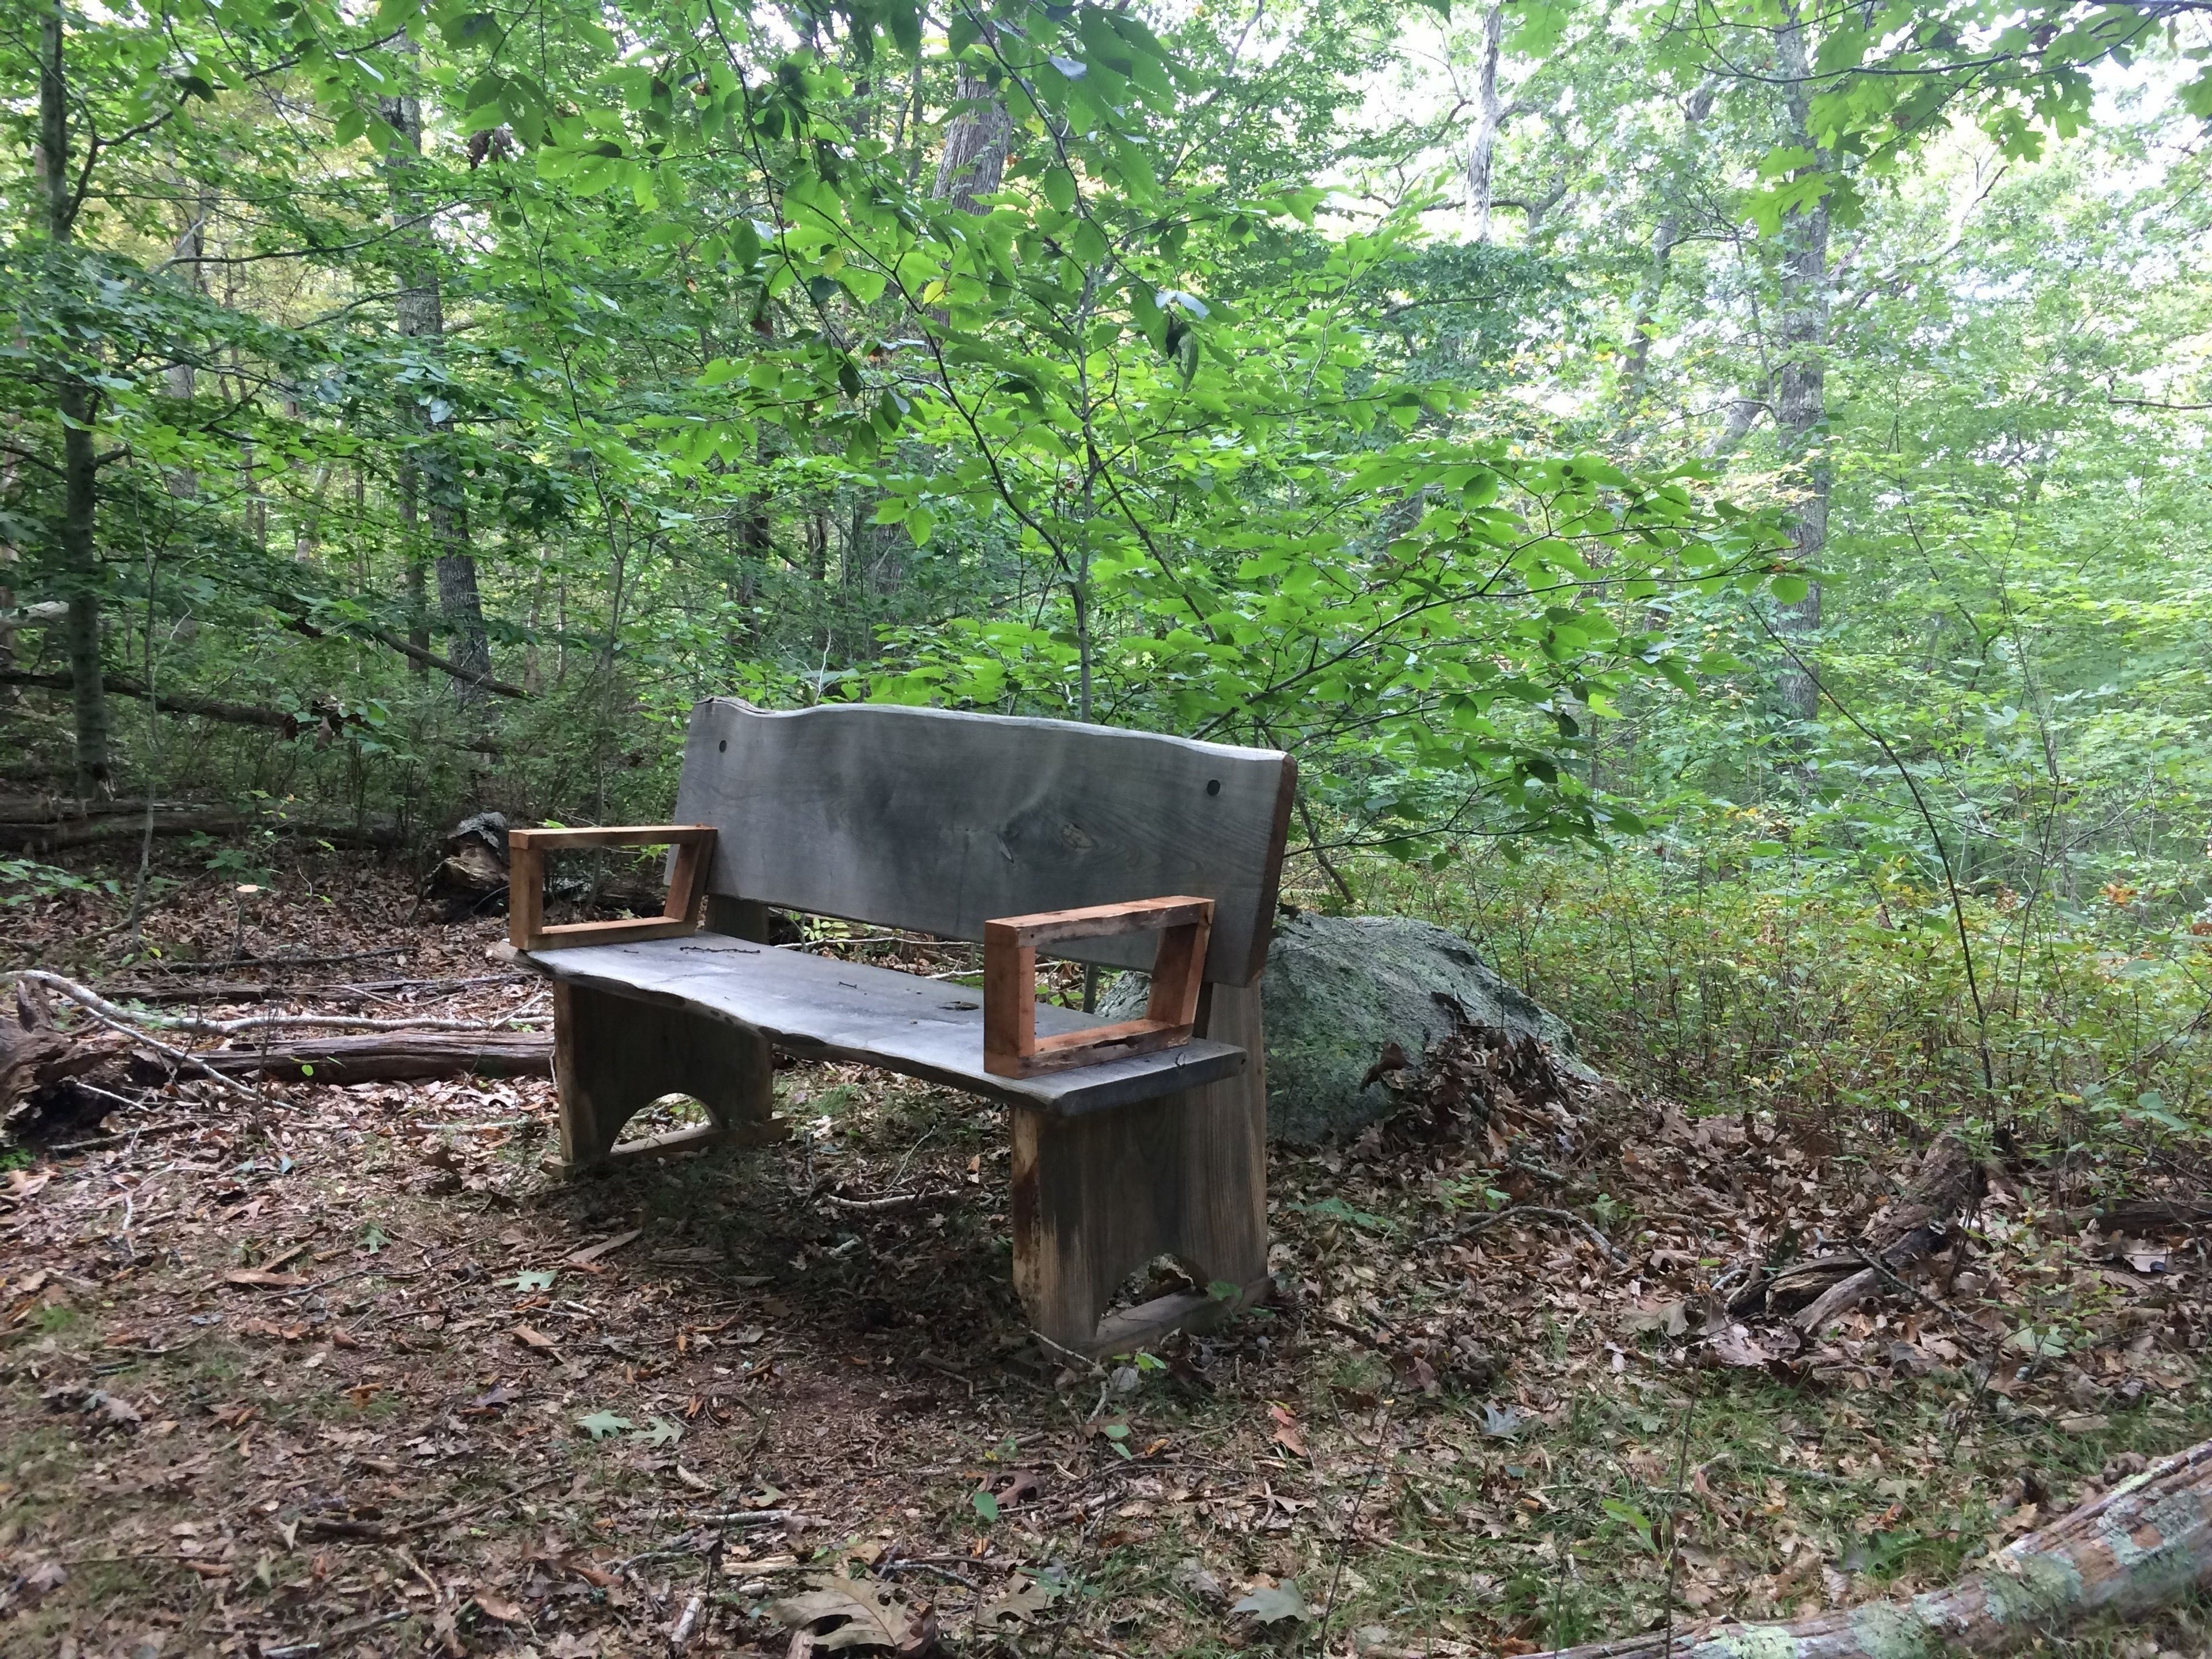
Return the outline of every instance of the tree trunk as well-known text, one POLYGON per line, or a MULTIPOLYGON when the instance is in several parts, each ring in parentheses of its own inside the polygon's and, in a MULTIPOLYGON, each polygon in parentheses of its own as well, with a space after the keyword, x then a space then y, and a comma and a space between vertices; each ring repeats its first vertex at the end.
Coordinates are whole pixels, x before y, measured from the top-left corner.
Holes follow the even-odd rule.
MULTIPOLYGON (((207 291, 205 271, 206 228, 216 203, 212 191, 203 187, 173 246, 173 257, 183 269, 186 285, 197 295, 204 295, 207 291)), ((190 404, 196 393, 197 368, 189 359, 173 362, 163 373, 167 393, 180 404, 190 404)), ((189 468, 179 468, 167 472, 165 482, 172 495, 189 500, 198 493, 197 474, 189 468)))
MULTIPOLYGON (((1831 309, 1827 264, 1830 213, 1826 198, 1812 209, 1796 213, 1783 224, 1779 328, 1781 347, 1776 376, 1775 410, 1784 462, 1799 469, 1802 493, 1791 532, 1799 559, 1816 568, 1826 545, 1832 468, 1826 454, 1825 358, 1831 309)), ((1790 142, 1826 165, 1829 158, 1814 145, 1808 125, 1813 91, 1807 26, 1794 6, 1778 37, 1778 63, 1786 82, 1790 142)), ((1820 626, 1821 590, 1816 580, 1802 599, 1781 606, 1778 630, 1797 647, 1820 626)), ((1797 720, 1809 723, 1817 717, 1819 693, 1811 678, 1792 659, 1783 665, 1779 684, 1784 702, 1797 720)))
MULTIPOLYGON (((1686 214, 1679 209, 1662 215, 1653 231, 1650 266, 1635 300, 1621 381, 1620 401, 1623 416, 1633 416, 1642 400, 1656 322, 1656 310, 1665 287, 1673 252, 1684 238, 1688 221, 1686 214)), ((1709 79, 1696 89, 1685 108, 1685 149, 1694 152, 1699 129, 1710 112, 1717 88, 1717 83, 1709 79)))
POLYGON ((2141 1615, 2212 1583, 2212 1442, 2168 1459, 1997 1552, 1988 1568, 1947 1589, 1901 1601, 1875 1601, 1773 1625, 1718 1622, 1560 1650, 1554 1659, 1738 1659, 1753 1653, 1775 1659, 1885 1659, 1952 1650, 2020 1651, 2095 1611, 2141 1615))
MULTIPOLYGON (((476 566, 470 545, 465 483, 451 441, 452 420, 419 396, 410 404, 410 416, 426 434, 420 460, 411 456, 402 462, 402 516, 410 540, 410 642, 427 647, 424 581, 419 540, 419 514, 427 508, 441 615, 454 638, 450 655, 463 672, 459 694, 465 703, 482 701, 479 680, 489 674, 490 660, 476 566)), ((395 307, 398 331, 404 337, 428 340, 434 358, 443 335, 441 293, 428 222, 416 175, 421 156, 422 126, 419 99, 407 94, 384 100, 382 112, 401 141, 389 165, 400 280, 395 307)))
MULTIPOLYGON (((74 703, 76 786, 80 796, 104 795, 111 784, 109 719, 101 661, 101 577, 95 543, 97 462, 92 430, 97 403, 94 390, 66 364, 58 367, 56 406, 63 422, 64 511, 58 544, 64 595, 69 606, 64 633, 74 703)), ((56 1, 43 15, 41 28, 40 159, 46 199, 50 278, 59 291, 66 288, 65 251, 72 242, 76 204, 70 189, 68 115, 64 54, 64 7, 56 1)))
POLYGON ((1492 178, 1495 144, 1504 110, 1497 87, 1505 9, 1501 2, 1492 5, 1485 24, 1483 54, 1479 79, 1477 121, 1468 148, 1466 173, 1468 187, 1472 241, 1485 242, 1490 234, 1493 194, 1492 178))
POLYGON ((961 212, 978 215, 988 211, 976 198, 994 192, 1000 185, 1012 126, 1003 100, 994 88, 963 60, 958 69, 955 94, 963 109, 948 131, 933 193, 937 199, 950 199, 961 212))

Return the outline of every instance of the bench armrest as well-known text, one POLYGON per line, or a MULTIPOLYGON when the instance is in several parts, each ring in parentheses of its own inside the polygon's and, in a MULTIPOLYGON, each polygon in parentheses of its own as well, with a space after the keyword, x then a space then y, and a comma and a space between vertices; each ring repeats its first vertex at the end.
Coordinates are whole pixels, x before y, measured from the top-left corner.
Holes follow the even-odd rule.
POLYGON ((512 830, 509 833, 509 939, 517 951, 526 951, 684 936, 697 931, 703 906, 707 873, 717 831, 711 825, 653 825, 575 829, 512 830), (677 848, 665 909, 661 918, 545 926, 544 922, 544 854, 548 850, 593 847, 652 846, 664 844, 677 848))
POLYGON ((985 1071, 994 1075, 1019 1078, 1185 1045, 1193 1035, 1214 908, 1211 898, 1173 896, 988 921, 985 923, 984 1017, 985 1071), (1160 931, 1146 1018, 1040 1039, 1036 1034, 1036 963, 1038 946, 1066 939, 1102 937, 1150 931, 1160 931))

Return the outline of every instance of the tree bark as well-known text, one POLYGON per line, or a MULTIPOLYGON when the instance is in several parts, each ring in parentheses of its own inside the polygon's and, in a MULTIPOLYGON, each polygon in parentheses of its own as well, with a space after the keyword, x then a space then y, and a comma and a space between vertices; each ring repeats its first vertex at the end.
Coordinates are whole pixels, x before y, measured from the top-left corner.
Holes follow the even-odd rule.
POLYGON ((1875 1601, 1769 1626, 1721 1621, 1560 1650, 1554 1659, 1738 1659, 1753 1652, 1768 1659, 1891 1659, 1947 1650, 2018 1651, 2096 1611, 2141 1615, 2212 1583, 2212 1442, 2176 1455, 1996 1553, 1987 1568, 1947 1589, 1901 1601, 1875 1601))
POLYGON ((1466 165, 1472 241, 1486 242, 1490 234, 1493 197, 1492 177, 1495 145, 1503 115, 1503 105, 1497 88, 1504 16, 1503 0, 1490 9, 1486 21, 1482 60, 1479 76, 1477 122, 1470 141, 1466 165))
POLYGON ((423 1079, 471 1074, 490 1077, 548 1076, 551 1073, 553 1040, 550 1034, 520 1032, 454 1033, 430 1032, 380 1032, 363 1036, 286 1041, 270 1045, 198 1052, 194 1058, 224 1074, 343 1084, 423 1079))
MULTIPOLYGON (((1621 380, 1620 403, 1624 416, 1633 416, 1642 400, 1656 324, 1656 312, 1669 272, 1672 253, 1683 240, 1688 222, 1687 215, 1679 208, 1662 215, 1653 230, 1650 265, 1636 296, 1621 380)), ((1711 111, 1717 88, 1709 78, 1694 91, 1685 108, 1685 148, 1694 151, 1698 130, 1711 111)))
MULTIPOLYGON (((1832 471, 1826 452, 1825 358, 1831 313, 1827 263, 1830 213, 1825 197, 1815 207, 1792 215, 1782 226, 1779 362, 1777 365, 1775 411, 1784 462, 1799 470, 1803 494, 1795 515, 1792 536, 1798 557, 1806 566, 1816 568, 1826 546, 1832 471)), ((1778 36, 1778 64, 1785 79, 1790 141, 1826 167, 1829 158, 1814 143, 1809 126, 1811 57, 1806 25, 1794 5, 1778 36)), ((1809 724, 1818 716, 1819 692, 1811 678, 1792 659, 1784 665, 1778 684, 1784 702, 1796 720, 1809 724)), ((1778 632, 1800 640, 1819 629, 1821 616, 1821 586, 1814 580, 1803 599, 1781 605, 1778 632)))
MULTIPOLYGON (((101 661, 101 575, 95 543, 97 463, 92 434, 97 400, 94 390, 66 364, 57 365, 56 407, 63 423, 64 511, 58 541, 63 593, 70 607, 63 635, 74 696, 76 786, 81 796, 104 795, 111 787, 110 725, 101 661)), ((40 97, 40 159, 45 198, 50 280, 64 292, 69 281, 64 264, 73 235, 76 204, 70 185, 64 0, 55 0, 42 15, 40 97)))
MULTIPOLYGON (((453 446, 452 420, 418 395, 409 403, 409 416, 426 434, 417 459, 410 455, 401 463, 402 515, 410 539, 410 595, 416 607, 410 630, 418 648, 426 648, 424 577, 416 536, 422 511, 428 520, 440 612, 454 641, 450 655, 461 670, 459 695, 465 702, 480 702, 490 661, 476 564, 470 544, 465 483, 453 446)), ((434 359, 443 339, 442 298, 433 242, 417 179, 423 132, 420 101, 410 93, 383 100, 382 113, 400 140, 389 164, 400 281, 395 307, 397 328, 404 337, 428 341, 434 359)))
MULTIPOLYGON (((204 295, 207 291, 205 270, 206 228, 214 210, 215 198, 212 191, 202 186, 194 206, 185 209, 186 220, 173 246, 173 256, 185 272, 185 283, 194 294, 204 295)), ((189 404, 196 395, 197 366, 187 358, 172 362, 163 373, 167 393, 180 404, 189 404)), ((198 475, 190 468, 178 468, 167 473, 166 483, 172 495, 188 500, 198 494, 198 475)))
POLYGON ((976 199, 1000 188, 1011 139, 1012 124, 1004 103, 995 88, 963 60, 958 67, 955 94, 963 108, 947 131, 933 195, 939 200, 949 199, 962 212, 977 216, 988 210, 976 199))

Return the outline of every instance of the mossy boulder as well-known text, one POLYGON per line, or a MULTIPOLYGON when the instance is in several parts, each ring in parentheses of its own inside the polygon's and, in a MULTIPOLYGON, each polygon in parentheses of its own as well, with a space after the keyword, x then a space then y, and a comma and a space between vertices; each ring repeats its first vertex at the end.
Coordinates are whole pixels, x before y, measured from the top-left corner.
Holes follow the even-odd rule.
MULTIPOLYGON (((1437 1042, 1463 1024, 1480 1024, 1548 1043, 1565 1068, 1589 1078, 1567 1024, 1495 974, 1466 938, 1429 922, 1397 915, 1334 917, 1308 912, 1278 922, 1262 985, 1271 1139, 1305 1146, 1356 1131, 1390 1114, 1398 1098, 1375 1074, 1394 1047, 1414 1067, 1437 1042)), ((1126 974, 1106 997, 1101 1012, 1126 1018, 1142 1008, 1144 976, 1126 974)))

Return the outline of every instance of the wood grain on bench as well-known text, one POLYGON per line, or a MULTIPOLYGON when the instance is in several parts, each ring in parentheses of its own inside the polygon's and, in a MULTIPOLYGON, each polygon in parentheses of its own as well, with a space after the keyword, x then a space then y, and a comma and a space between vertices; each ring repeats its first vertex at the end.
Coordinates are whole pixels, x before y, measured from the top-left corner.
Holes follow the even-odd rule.
POLYGON ((1024 1077, 1097 1063, 1103 1058, 1159 1051, 1188 1042, 1192 1034, 1202 987, 1200 970, 1206 956, 1214 905, 1209 899, 1177 896, 988 921, 985 926, 985 1064, 994 1076, 1024 1077), (1140 1018, 1041 1037, 1036 1030, 1036 974, 1038 945, 1156 930, 1162 935, 1152 966, 1146 1015, 1140 1018))
MULTIPOLYGON (((1217 906, 1202 977, 1213 983, 1251 984, 1264 966, 1296 775, 1291 758, 1280 753, 1063 722, 876 705, 832 706, 766 714, 730 699, 708 699, 694 709, 675 816, 718 828, 708 890, 771 906, 975 941, 988 920, 1176 895, 1208 896, 1217 906)), ((1068 940, 1059 954, 1115 966, 1146 968, 1152 958, 1150 940, 1135 933, 1068 940)))
MULTIPOLYGON (((1145 1101, 1236 1075, 1247 1063, 1242 1048, 1200 1039, 1163 1053, 1113 1059, 1072 1070, 1024 1078, 996 1076, 986 1068, 981 1000, 969 988, 702 932, 685 939, 533 952, 532 963, 558 981, 641 999, 675 1004, 757 1034, 776 1048, 797 1054, 878 1066, 1011 1104, 1041 1109, 1056 1116, 1081 1115, 1145 1101)), ((1048 1036, 1096 1031, 1105 1022, 1048 1004, 1035 1004, 1038 1029, 1048 1036)))

